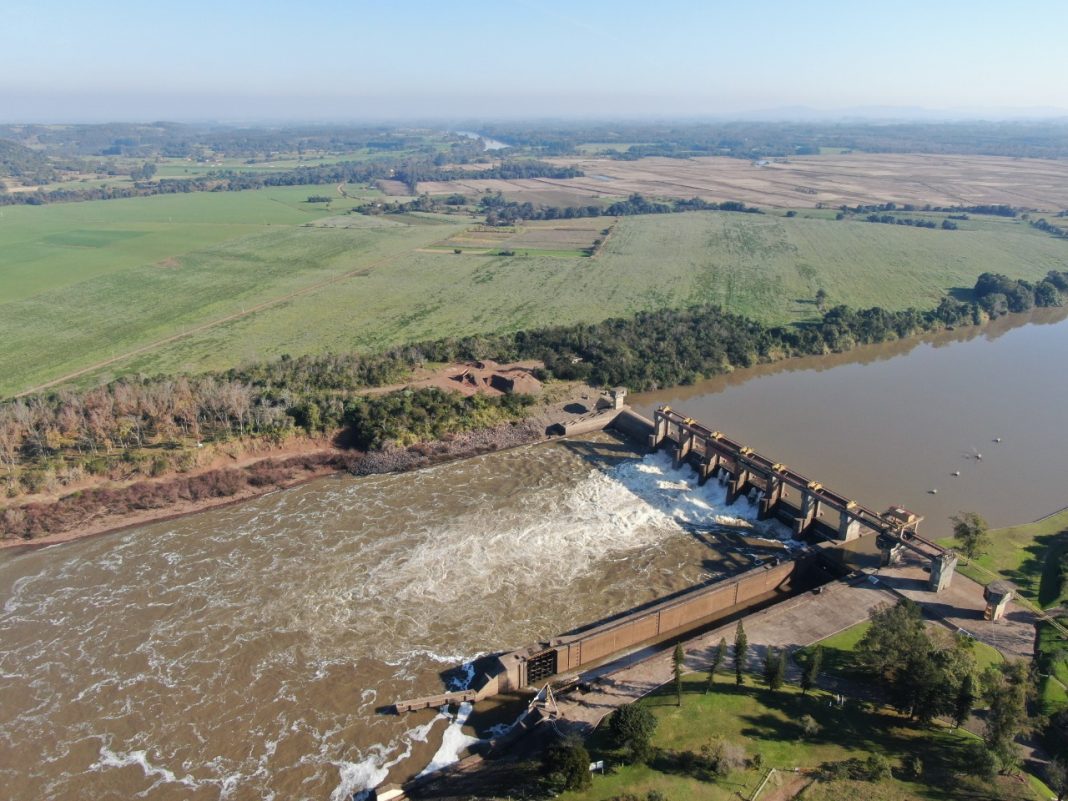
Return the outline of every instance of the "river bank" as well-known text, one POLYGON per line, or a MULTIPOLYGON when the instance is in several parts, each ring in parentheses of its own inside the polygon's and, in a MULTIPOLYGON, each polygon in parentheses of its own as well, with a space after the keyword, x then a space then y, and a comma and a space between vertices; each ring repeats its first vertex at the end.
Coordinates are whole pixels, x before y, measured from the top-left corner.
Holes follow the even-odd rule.
POLYGON ((268 450, 267 454, 231 468, 210 467, 184 474, 128 483, 124 486, 101 486, 84 489, 50 502, 37 502, 14 508, 23 515, 6 514, 1 524, 26 526, 28 516, 34 525, 52 524, 47 532, 36 535, 0 539, 0 548, 46 546, 166 520, 171 520, 211 509, 238 504, 281 489, 293 488, 316 479, 344 471, 359 476, 405 472, 451 461, 534 443, 548 438, 539 419, 529 419, 521 422, 467 432, 452 439, 369 453, 322 446, 323 440, 308 440, 268 450))

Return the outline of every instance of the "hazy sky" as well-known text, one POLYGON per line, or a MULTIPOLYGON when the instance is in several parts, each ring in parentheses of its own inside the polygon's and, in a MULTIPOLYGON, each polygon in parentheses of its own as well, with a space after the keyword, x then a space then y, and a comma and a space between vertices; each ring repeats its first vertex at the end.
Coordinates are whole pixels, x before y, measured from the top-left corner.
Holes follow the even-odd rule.
POLYGON ((900 0, 880 3, 831 0, 764 0, 760 3, 647 1, 463 0, 248 2, 69 0, 4 0, 0 5, 0 120, 201 119, 364 119, 388 117, 491 117, 596 115, 734 115, 793 106, 836 110, 885 106, 949 110, 970 115, 1068 108, 1068 0, 1035 0, 1019 7, 1001 0, 900 0))

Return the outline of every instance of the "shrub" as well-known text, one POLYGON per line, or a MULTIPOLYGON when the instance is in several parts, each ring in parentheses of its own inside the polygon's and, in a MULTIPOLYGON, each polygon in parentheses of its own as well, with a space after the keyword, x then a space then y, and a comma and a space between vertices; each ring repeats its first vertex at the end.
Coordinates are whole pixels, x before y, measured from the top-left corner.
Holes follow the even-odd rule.
POLYGON ((573 738, 564 738, 550 743, 543 753, 542 761, 546 774, 551 782, 562 790, 582 790, 590 787, 591 779, 589 770, 590 758, 589 753, 580 740, 573 738))
POLYGON ((885 757, 880 754, 870 754, 866 759, 852 758, 840 762, 824 763, 820 769, 820 777, 827 781, 840 780, 865 781, 875 782, 890 778, 891 774, 889 763, 885 757))
POLYGON ((903 759, 902 766, 903 773, 905 778, 911 780, 917 780, 923 775, 924 769, 924 764, 922 758, 917 754, 909 754, 903 759))
POLYGON ((657 720, 646 707, 636 704, 628 704, 615 710, 609 718, 609 731, 616 746, 626 751, 634 762, 644 761, 649 753, 649 743, 657 725, 657 720))

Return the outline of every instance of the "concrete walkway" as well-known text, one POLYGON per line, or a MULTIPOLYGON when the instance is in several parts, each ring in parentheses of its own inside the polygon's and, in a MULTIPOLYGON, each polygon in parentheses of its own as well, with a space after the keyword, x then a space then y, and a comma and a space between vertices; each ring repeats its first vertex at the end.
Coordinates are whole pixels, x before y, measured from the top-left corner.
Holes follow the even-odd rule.
MULTIPOLYGON (((748 661, 749 680, 754 682, 767 647, 785 648, 789 652, 814 643, 868 619, 872 610, 881 604, 893 604, 904 596, 922 605, 926 616, 956 630, 961 629, 1002 652, 1008 659, 1032 657, 1036 617, 1013 603, 1002 621, 994 623, 983 620, 984 603, 981 586, 957 573, 950 587, 937 595, 926 588, 928 575, 921 562, 906 560, 869 578, 827 585, 821 593, 807 593, 742 619, 751 646, 748 661)), ((672 649, 659 646, 638 651, 581 675, 589 691, 574 690, 558 699, 562 725, 586 734, 614 709, 647 694, 673 679, 672 649)), ((732 648, 736 621, 684 642, 687 671, 706 671, 720 639, 725 638, 732 648)), ((797 680, 799 669, 789 661, 788 679, 797 680)))
MULTIPOLYGON (((822 593, 806 593, 744 618, 744 625, 750 644, 748 667, 751 673, 757 669, 768 646, 787 648, 791 651, 822 639, 867 619, 872 609, 881 604, 897 602, 897 597, 890 589, 872 584, 865 580, 854 584, 836 583, 827 586, 822 593)), ((594 728, 605 715, 668 682, 673 677, 672 648, 638 652, 584 674, 583 679, 591 686, 588 692, 574 691, 558 699, 561 717, 567 725, 585 733, 594 728)), ((692 671, 707 670, 712 656, 722 637, 732 646, 737 623, 733 622, 701 635, 684 643, 686 669, 692 671)))
POLYGON ((954 576, 950 586, 937 596, 927 590, 928 573, 923 569, 924 565, 909 555, 897 567, 881 569, 878 580, 902 596, 919 603, 928 617, 942 622, 953 630, 963 630, 978 640, 997 649, 1008 659, 1030 659, 1034 653, 1037 618, 1032 612, 1015 603, 1010 604, 1003 619, 996 622, 986 621, 984 615, 986 605, 982 586, 957 572, 954 576))

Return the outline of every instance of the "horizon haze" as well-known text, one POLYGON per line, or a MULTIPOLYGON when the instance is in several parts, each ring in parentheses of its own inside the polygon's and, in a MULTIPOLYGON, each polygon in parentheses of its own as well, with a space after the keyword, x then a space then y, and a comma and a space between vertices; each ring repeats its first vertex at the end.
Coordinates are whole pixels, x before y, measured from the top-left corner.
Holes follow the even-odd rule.
POLYGON ((290 5, 268 0, 253 14, 242 4, 211 4, 198 0, 181 6, 148 8, 122 0, 86 6, 63 0, 48 5, 13 0, 6 13, 7 42, 0 81, 0 122, 200 121, 255 122, 582 118, 662 118, 776 120, 874 119, 879 120, 1042 119, 1068 116, 1068 101, 1061 79, 1060 32, 1068 28, 1068 5, 1047 0, 1030 5, 1028 15, 1005 14, 1001 5, 954 1, 933 5, 910 0, 880 10, 824 0, 804 6, 773 0, 759 17, 735 7, 667 2, 651 7, 635 2, 570 4, 521 2, 507 8, 480 0, 446 8, 422 2, 403 9, 385 4, 323 2, 312 15, 296 16, 290 5))

